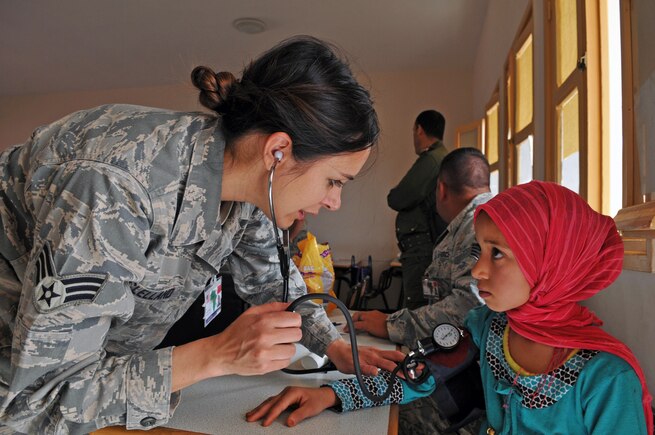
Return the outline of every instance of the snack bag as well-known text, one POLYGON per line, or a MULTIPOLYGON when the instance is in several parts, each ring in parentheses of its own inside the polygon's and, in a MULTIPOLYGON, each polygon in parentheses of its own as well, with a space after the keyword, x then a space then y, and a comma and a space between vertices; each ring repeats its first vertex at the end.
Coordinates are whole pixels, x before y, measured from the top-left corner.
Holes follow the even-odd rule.
MULTIPOLYGON (((293 260, 300 272, 307 287, 308 293, 326 293, 332 296, 336 297, 333 291, 333 287, 335 278, 331 252, 327 244, 319 244, 313 234, 308 231, 307 238, 298 242, 299 254, 293 256, 293 260)), ((325 309, 328 314, 337 306, 330 302, 325 309)), ((323 304, 323 301, 319 299, 312 300, 319 304, 323 304)))

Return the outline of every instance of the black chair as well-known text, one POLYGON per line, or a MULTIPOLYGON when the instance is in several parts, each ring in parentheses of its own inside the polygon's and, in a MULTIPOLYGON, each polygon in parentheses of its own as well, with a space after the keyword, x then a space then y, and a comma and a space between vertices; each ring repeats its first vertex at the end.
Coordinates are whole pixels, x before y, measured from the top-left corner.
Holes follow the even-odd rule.
POLYGON ((341 299, 341 287, 344 282, 349 289, 359 281, 360 269, 355 260, 355 256, 353 254, 351 257, 350 265, 346 266, 342 264, 334 264, 335 279, 334 286, 335 295, 339 299, 341 299))
POLYGON ((370 276, 365 276, 361 281, 350 287, 350 290, 346 300, 346 305, 349 310, 362 310, 362 302, 370 284, 370 276))
POLYGON ((391 286, 394 272, 392 268, 387 268, 381 272, 378 281, 377 287, 371 287, 368 292, 364 294, 361 303, 362 309, 367 309, 368 301, 376 298, 381 295, 385 308, 381 311, 388 312, 392 312, 387 299, 385 293, 391 286))

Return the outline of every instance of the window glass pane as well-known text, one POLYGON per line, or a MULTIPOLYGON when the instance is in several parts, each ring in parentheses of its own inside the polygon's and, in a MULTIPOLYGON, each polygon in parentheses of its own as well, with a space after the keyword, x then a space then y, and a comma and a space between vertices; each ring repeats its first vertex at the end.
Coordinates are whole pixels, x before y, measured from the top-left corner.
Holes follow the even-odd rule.
POLYGON ((608 80, 609 136, 609 184, 610 188, 609 199, 609 215, 614 217, 623 205, 623 124, 622 102, 621 50, 620 19, 620 0, 608 0, 608 29, 607 33, 608 57, 608 80))
POLYGON ((517 145, 517 160, 516 158, 517 183, 522 184, 531 181, 533 176, 533 138, 531 134, 521 143, 517 145))
POLYGON ((532 35, 530 35, 516 55, 516 127, 515 132, 519 132, 532 122, 533 112, 533 62, 532 35))
POLYGON ((487 112, 486 121, 486 154, 490 165, 498 162, 498 112, 499 104, 495 103, 487 112))
POLYGON ((490 172, 490 187, 491 193, 495 195, 499 193, 499 181, 500 179, 499 174, 499 170, 495 170, 490 172))
POLYGON ((560 173, 558 181, 563 185, 574 191, 579 193, 580 177, 579 154, 580 156, 579 131, 579 106, 578 91, 576 87, 573 92, 566 97, 562 103, 557 106, 557 142, 560 173))
POLYGON ((556 40, 557 86, 560 86, 576 68, 578 58, 577 41, 577 25, 576 6, 577 0, 558 0, 555 2, 556 18, 556 40))

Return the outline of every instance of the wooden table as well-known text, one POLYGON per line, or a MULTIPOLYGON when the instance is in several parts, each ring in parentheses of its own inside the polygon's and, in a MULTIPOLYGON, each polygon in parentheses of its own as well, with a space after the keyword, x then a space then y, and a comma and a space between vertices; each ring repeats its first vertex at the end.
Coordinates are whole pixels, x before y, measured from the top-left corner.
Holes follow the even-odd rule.
MULTIPOLYGON (((386 406, 340 414, 328 410, 291 428, 285 427, 286 412, 269 427, 265 428, 258 423, 249 423, 245 421, 245 413, 256 406, 267 397, 277 394, 285 387, 289 385, 316 387, 329 381, 343 378, 349 376, 335 371, 324 374, 291 375, 279 371, 259 376, 226 376, 206 380, 182 390, 181 402, 174 415, 164 428, 154 428, 147 432, 151 434, 163 434, 198 433, 248 435, 306 434, 347 435, 371 433, 397 435, 398 427, 398 405, 386 406)), ((364 333, 358 336, 358 345, 375 346, 384 350, 396 349, 396 345, 386 340, 379 339, 364 333)), ((100 435, 128 434, 124 428, 110 427, 92 433, 100 435)), ((298 368, 298 360, 308 353, 307 349, 299 345, 291 367, 298 368)), ((342 323, 337 329, 342 330, 344 322, 342 313, 331 315, 333 321, 342 323)))

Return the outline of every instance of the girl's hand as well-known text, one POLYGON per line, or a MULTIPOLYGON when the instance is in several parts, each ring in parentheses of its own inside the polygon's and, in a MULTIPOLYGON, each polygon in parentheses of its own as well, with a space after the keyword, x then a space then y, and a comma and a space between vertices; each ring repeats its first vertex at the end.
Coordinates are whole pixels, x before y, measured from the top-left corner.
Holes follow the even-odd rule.
MULTIPOLYGON (((376 376, 379 368, 390 372, 394 370, 398 363, 403 361, 405 356, 402 352, 396 351, 386 351, 367 346, 358 346, 360 367, 363 375, 376 376)), ((342 340, 336 340, 328 346, 326 353, 329 358, 342 373, 355 373, 354 368, 351 345, 342 340)))
POLYGON ((267 427, 284 411, 290 407, 295 405, 298 407, 287 417, 286 426, 293 427, 305 419, 312 417, 319 414, 324 410, 337 404, 338 399, 333 390, 329 387, 314 388, 296 387, 287 387, 280 394, 268 398, 258 406, 246 414, 246 421, 251 422, 262 420, 262 426, 267 427))

